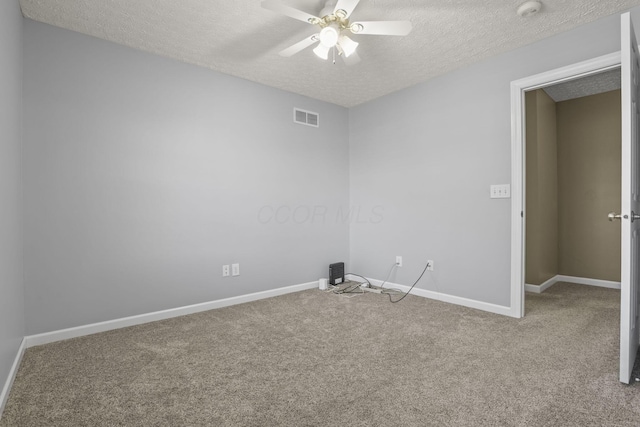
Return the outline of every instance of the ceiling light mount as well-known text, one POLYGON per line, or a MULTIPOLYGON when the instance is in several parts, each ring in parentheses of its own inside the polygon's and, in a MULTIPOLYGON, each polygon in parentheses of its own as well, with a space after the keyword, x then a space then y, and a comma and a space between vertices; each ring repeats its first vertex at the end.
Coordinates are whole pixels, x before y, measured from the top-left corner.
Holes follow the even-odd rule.
POLYGON ((542 7, 542 3, 538 1, 528 1, 519 6, 517 10, 517 14, 521 17, 525 18, 536 14, 540 11, 542 7))

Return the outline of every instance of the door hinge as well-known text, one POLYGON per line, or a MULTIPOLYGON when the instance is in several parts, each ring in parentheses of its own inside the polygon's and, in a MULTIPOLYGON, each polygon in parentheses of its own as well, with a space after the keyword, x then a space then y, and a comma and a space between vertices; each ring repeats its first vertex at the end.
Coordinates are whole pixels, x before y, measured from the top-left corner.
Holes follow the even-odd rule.
POLYGON ((521 218, 525 217, 524 216, 524 212, 522 210, 521 212, 521 218))

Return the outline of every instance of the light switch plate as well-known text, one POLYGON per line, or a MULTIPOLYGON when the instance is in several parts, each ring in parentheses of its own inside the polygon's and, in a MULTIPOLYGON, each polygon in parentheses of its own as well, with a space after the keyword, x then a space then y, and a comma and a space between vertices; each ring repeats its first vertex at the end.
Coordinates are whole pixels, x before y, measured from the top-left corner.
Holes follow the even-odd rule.
POLYGON ((237 263, 233 264, 232 265, 232 276, 239 276, 240 274, 239 264, 237 263))
POLYGON ((510 198, 510 184, 503 184, 499 185, 491 185, 490 188, 490 198, 510 198))

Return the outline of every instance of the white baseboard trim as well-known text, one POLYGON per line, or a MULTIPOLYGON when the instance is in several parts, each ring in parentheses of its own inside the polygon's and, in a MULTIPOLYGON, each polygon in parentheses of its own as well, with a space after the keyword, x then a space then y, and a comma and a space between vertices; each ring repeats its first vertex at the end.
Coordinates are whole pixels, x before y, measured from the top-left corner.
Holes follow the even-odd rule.
MULTIPOLYGON (((514 317, 512 313, 511 307, 498 305, 460 297, 438 292, 436 292, 414 287, 410 293, 413 295, 467 307, 507 316, 514 317)), ((386 288, 394 288, 407 293, 411 287, 394 283, 386 282, 385 285, 386 288)), ((382 285, 383 281, 375 279, 367 278, 373 286, 378 286, 382 285)), ((359 278, 354 276, 346 277, 350 280, 358 281, 359 278)))
POLYGON ((557 281, 558 276, 554 276, 546 281, 540 285, 535 285, 525 284, 525 291, 527 291, 535 293, 541 293, 559 281, 558 279, 557 281))
POLYGON ((16 376, 23 356, 26 348, 26 339, 23 338, 20 345, 16 356, 13 364, 9 372, 8 377, 0 394, 0 420, 6 404, 7 403, 10 391, 16 376))
POLYGON ((524 288, 524 289, 526 292, 537 293, 542 293, 541 286, 528 284, 525 283, 524 288))
POLYGON ((536 293, 541 293, 558 282, 565 282, 613 289, 621 290, 621 283, 619 282, 596 279, 584 278, 572 276, 557 275, 540 285, 535 285, 525 284, 525 291, 536 293))
POLYGON ((320 285, 317 281, 285 287, 233 297, 202 303, 170 309, 96 323, 34 335, 26 336, 24 340, 26 348, 107 331, 141 324, 187 315, 210 310, 249 302, 301 291, 316 288, 320 285))
POLYGON ((621 283, 612 281, 603 280, 577 277, 572 276, 558 275, 556 277, 558 282, 567 282, 592 286, 621 290, 621 283))

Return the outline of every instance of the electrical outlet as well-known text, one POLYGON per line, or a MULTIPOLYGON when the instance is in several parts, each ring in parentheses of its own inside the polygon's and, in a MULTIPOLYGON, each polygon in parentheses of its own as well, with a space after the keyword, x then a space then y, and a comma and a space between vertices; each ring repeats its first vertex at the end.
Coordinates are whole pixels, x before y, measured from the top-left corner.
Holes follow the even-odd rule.
POLYGON ((238 276, 240 275, 240 271, 239 264, 237 263, 233 264, 232 265, 232 276, 238 276))
POLYGON ((428 260, 427 263, 427 271, 434 271, 434 261, 432 260, 428 260))
POLYGON ((396 266, 398 267, 402 267, 402 256, 396 256, 396 266))
POLYGON ((230 276, 230 266, 228 265, 223 265, 222 268, 222 275, 223 277, 227 277, 230 276))

